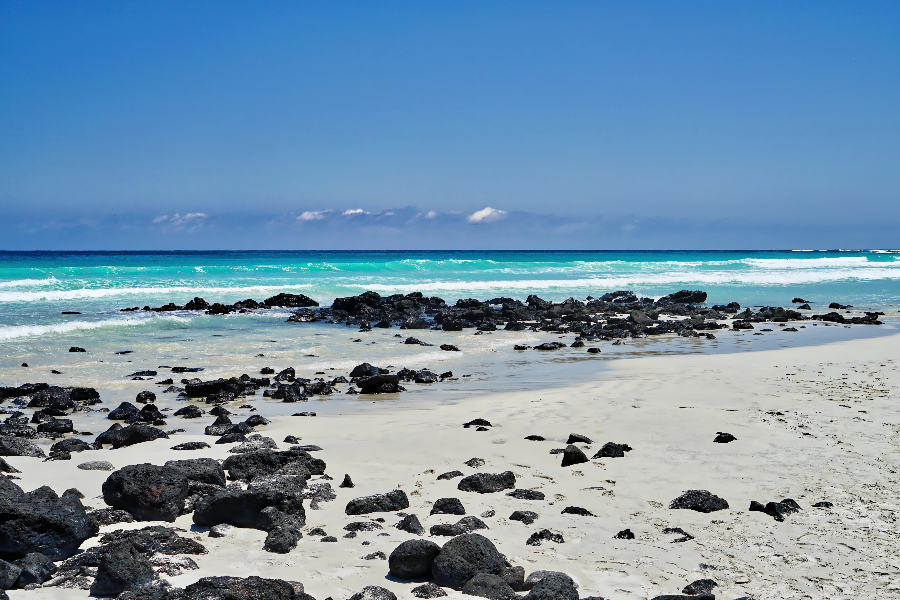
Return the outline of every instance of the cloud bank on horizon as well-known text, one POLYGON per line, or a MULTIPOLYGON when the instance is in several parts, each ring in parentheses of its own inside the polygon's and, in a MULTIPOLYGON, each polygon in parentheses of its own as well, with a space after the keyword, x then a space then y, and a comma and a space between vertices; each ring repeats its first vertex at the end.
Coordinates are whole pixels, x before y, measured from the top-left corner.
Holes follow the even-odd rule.
POLYGON ((900 246, 900 110, 900 3, 796 3, 742 5, 585 3, 353 4, 190 4, 165 1, 112 6, 49 1, 0 3, 0 58, 0 101, 0 217, 6 223, 0 249, 69 248, 349 248, 815 248, 900 246))

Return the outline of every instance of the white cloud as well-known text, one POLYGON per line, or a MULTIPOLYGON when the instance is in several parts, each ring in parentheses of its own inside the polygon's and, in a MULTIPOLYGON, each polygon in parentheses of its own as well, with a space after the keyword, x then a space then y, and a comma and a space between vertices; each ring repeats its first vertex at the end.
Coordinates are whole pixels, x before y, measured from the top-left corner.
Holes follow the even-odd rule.
POLYGON ((507 215, 507 211, 496 209, 491 207, 487 207, 470 215, 467 219, 470 223, 485 223, 497 221, 503 219, 507 215))
POLYGON ((332 212, 331 210, 327 210, 323 211, 305 211, 296 218, 301 221, 308 221, 321 220, 327 217, 328 214, 332 212))
POLYGON ((343 214, 345 216, 366 215, 370 214, 370 213, 360 208, 358 209, 349 209, 344 211, 343 214))
POLYGON ((177 226, 182 225, 198 225, 209 216, 206 213, 197 213, 187 213, 183 216, 178 213, 173 214, 172 216, 166 215, 158 217, 153 220, 154 224, 166 223, 177 226))
POLYGON ((434 211, 430 211, 423 216, 428 219, 433 219, 437 217, 438 213, 434 211))

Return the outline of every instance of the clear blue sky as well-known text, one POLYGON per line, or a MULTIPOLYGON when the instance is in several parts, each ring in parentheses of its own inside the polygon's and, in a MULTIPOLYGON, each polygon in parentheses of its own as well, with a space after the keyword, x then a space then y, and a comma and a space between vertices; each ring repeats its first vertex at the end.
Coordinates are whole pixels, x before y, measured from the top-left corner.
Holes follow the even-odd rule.
POLYGON ((0 215, 5 223, 1 248, 679 248, 900 247, 900 3, 895 2, 61 2, 1 0, 0 5, 0 215))

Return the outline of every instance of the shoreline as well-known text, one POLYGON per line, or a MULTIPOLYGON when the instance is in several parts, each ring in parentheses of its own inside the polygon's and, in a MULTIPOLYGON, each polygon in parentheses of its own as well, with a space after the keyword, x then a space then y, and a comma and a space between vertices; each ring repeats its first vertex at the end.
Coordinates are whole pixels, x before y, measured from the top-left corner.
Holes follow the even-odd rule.
MULTIPOLYGON (((451 403, 422 398, 418 405, 379 402, 351 415, 321 414, 315 418, 277 417, 259 432, 278 441, 290 433, 325 449, 314 454, 327 462, 337 499, 307 513, 306 533, 316 526, 337 537, 338 544, 321 543, 307 534, 289 555, 274 555, 261 550, 265 532, 241 529, 216 541, 196 532, 211 553, 194 558, 201 568, 170 579, 179 588, 209 574, 254 574, 302 581, 311 596, 341 600, 367 585, 380 585, 407 599, 412 585, 386 579, 386 561, 359 559, 365 553, 381 551, 387 555, 401 540, 413 537, 390 527, 399 518, 384 512, 383 537, 371 532, 344 540, 344 504, 352 498, 404 488, 424 527, 458 520, 427 513, 434 499, 458 496, 471 516, 493 508, 497 515, 483 520, 491 529, 482 532, 514 563, 533 569, 559 569, 579 582, 581 595, 597 594, 606 598, 645 598, 677 591, 695 579, 713 577, 720 597, 877 597, 877 588, 891 589, 893 551, 885 544, 892 527, 886 519, 897 507, 893 499, 900 485, 881 457, 897 450, 884 429, 900 431, 890 399, 899 381, 894 356, 900 336, 892 335, 814 346, 730 354, 664 356, 606 361, 598 378, 535 392, 496 393, 451 403), (434 481, 437 474, 456 468, 468 473, 514 471, 518 487, 545 490, 548 501, 530 503, 498 494, 474 494, 457 491, 454 481, 434 481), (569 432, 593 437, 588 456, 609 440, 634 448, 623 458, 601 459, 563 469, 548 449, 564 447, 569 432), (706 514, 664 507, 686 489, 706 489, 728 500, 729 510, 706 514), (790 496, 804 508, 779 523, 763 513, 746 512, 750 501, 778 501, 790 496), (529 534, 545 527, 563 534, 565 544, 524 545, 529 534), (848 399, 847 376, 866 381, 871 398, 848 399), (513 510, 536 510, 541 516, 532 527, 505 519, 513 510), (476 417, 487 418, 495 425, 482 433, 460 426, 476 417), (679 526, 695 539, 677 544, 661 529, 679 526), (597 517, 558 514, 562 506, 585 507, 597 517), (716 430, 733 433, 738 441, 713 445, 716 430), (614 540, 611 536, 628 527, 636 534, 636 540, 614 540), (339 490, 337 484, 346 472, 358 487, 339 490), (475 456, 487 463, 473 470, 462 463, 475 456), (834 509, 813 509, 812 503, 832 500, 834 509), (865 537, 856 531, 859 518, 869 523, 865 537), (852 374, 873 366, 878 378, 852 374), (536 433, 550 441, 535 442, 522 439, 536 433), (872 565, 861 573, 852 570, 856 564, 872 565)), ((56 488, 80 487, 90 506, 105 506, 96 496, 107 473, 77 471, 75 465, 88 457, 73 453, 73 460, 44 463, 21 457, 6 458, 24 473, 18 483, 26 490, 49 481, 56 488)), ((152 458, 155 465, 172 458, 229 456, 224 446, 193 452, 169 451, 172 444, 205 437, 181 435, 120 449, 89 452, 91 460, 112 460, 117 468, 152 458)), ((87 596, 86 591, 45 589, 9 592, 11 598, 55 598, 87 596)), ((175 525, 190 529, 190 514, 175 521, 175 525)), ((451 599, 464 597, 448 589, 451 599)))

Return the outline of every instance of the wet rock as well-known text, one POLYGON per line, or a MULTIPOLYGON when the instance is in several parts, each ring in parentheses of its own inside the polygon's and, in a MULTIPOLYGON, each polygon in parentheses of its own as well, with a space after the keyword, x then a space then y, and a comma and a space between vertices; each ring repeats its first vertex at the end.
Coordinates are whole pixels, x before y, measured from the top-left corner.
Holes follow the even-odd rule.
POLYGON ((461 477, 464 475, 462 471, 455 470, 453 471, 447 472, 437 476, 436 480, 449 480, 457 477, 461 477))
POLYGON ((705 302, 707 298, 707 293, 699 290, 682 290, 663 297, 656 301, 656 304, 660 306, 670 304, 699 304, 705 302))
POLYGON ((751 501, 749 510, 762 512, 773 517, 778 522, 784 521, 785 516, 802 510, 800 506, 792 499, 784 499, 780 502, 769 502, 765 505, 756 501, 751 501))
POLYGON ((140 413, 140 408, 129 402, 122 402, 119 406, 108 413, 107 418, 111 420, 124 420, 137 415, 140 413))
POLYGON ((552 351, 567 347, 566 344, 561 342, 546 342, 535 346, 534 347, 535 350, 546 351, 552 351))
POLYGON ((249 417, 243 422, 252 427, 257 427, 266 425, 270 424, 270 421, 264 417, 260 415, 253 415, 249 417))
POLYGON ((374 512, 389 512, 403 510, 409 507, 409 502, 406 493, 402 490, 394 490, 385 494, 381 494, 357 498, 348 502, 344 512, 348 515, 355 515, 368 514, 374 512))
POLYGON ((403 542, 392 551, 388 560, 390 574, 400 579, 408 580, 412 579, 429 578, 431 574, 433 562, 442 550, 436 543, 428 540, 412 539, 403 542))
POLYGON ((198 459, 175 460, 166 461, 165 466, 173 468, 181 472, 190 480, 197 481, 223 487, 226 485, 225 473, 223 467, 217 460, 210 458, 196 458, 198 459))
POLYGON ((510 471, 506 471, 498 474, 490 473, 477 473, 463 478, 456 487, 461 491, 483 493, 493 493, 508 489, 515 488, 515 475, 510 471))
POLYGON ((90 589, 91 596, 116 596, 124 591, 138 588, 151 582, 156 576, 150 561, 129 543, 120 543, 104 549, 97 572, 96 577, 90 589))
POLYGON ((602 446, 598 452, 591 459, 604 458, 619 458, 624 457, 626 452, 629 452, 633 449, 627 444, 620 444, 609 442, 602 446))
POLYGON ((73 346, 69 348, 68 352, 73 353, 80 352, 82 353, 87 351, 83 348, 75 346, 73 346))
POLYGON ((155 440, 161 438, 169 438, 168 434, 161 430, 155 427, 141 423, 135 423, 130 425, 116 429, 111 429, 97 437, 96 443, 102 445, 108 443, 115 449, 155 440))
POLYGON ((546 495, 542 492, 534 490, 519 489, 515 489, 515 490, 506 494, 506 495, 517 499, 526 500, 544 500, 546 495))
POLYGON ((614 537, 614 539, 623 539, 628 540, 635 539, 635 534, 629 529, 625 529, 618 532, 614 537))
POLYGON ((435 581, 438 585, 459 590, 473 577, 479 573, 500 575, 506 567, 506 560, 490 540, 478 534, 466 534, 454 538, 447 542, 440 550, 432 566, 432 574, 435 581))
POLYGON ((396 375, 379 375, 359 378, 357 381, 361 394, 397 393, 399 391, 400 378, 396 375))
POLYGON ((527 525, 533 524, 539 517, 538 513, 531 511, 525 511, 517 510, 512 513, 509 518, 511 520, 519 521, 527 525))
POLYGON ((555 571, 536 571, 528 576, 523 588, 531 591, 523 597, 528 600, 578 600, 579 597, 575 583, 567 574, 555 571))
POLYGON ((430 528, 430 534, 433 536, 459 536, 476 530, 485 529, 489 529, 485 523, 475 516, 465 516, 454 524, 450 525, 446 524, 441 524, 435 525, 430 528))
POLYGON ((72 452, 81 452, 94 449, 93 447, 82 440, 75 438, 68 438, 55 443, 51 447, 51 452, 61 451, 72 452))
POLYGON ((713 441, 715 443, 729 443, 738 439, 730 433, 721 432, 717 432, 716 436, 713 441))
POLYGON ((478 573, 463 586, 462 593, 466 595, 487 598, 495 600, 510 600, 517 597, 512 587, 502 578, 498 575, 483 573, 478 573))
POLYGON ((319 303, 305 295, 301 294, 280 293, 263 301, 263 304, 268 307, 299 308, 314 307, 318 307, 319 303))
POLYGON ((561 466, 564 467, 589 462, 589 460, 582 450, 576 446, 571 444, 564 448, 561 466))
POLYGON ((397 600, 396 595, 384 588, 377 586, 366 586, 363 590, 351 596, 348 600, 397 600))
POLYGON ((73 421, 69 419, 52 419, 41 423, 37 427, 37 432, 42 433, 61 434, 70 433, 74 430, 73 421))
POLYGON ((536 546, 540 546, 543 541, 551 541, 557 543, 564 543, 564 539, 562 535, 551 531, 547 529, 543 529, 531 535, 526 542, 527 545, 536 546))
POLYGON ((687 509, 705 513, 713 512, 730 508, 727 501, 705 490, 690 490, 685 492, 680 496, 672 501, 669 506, 670 509, 687 509))
POLYGON ((209 444, 205 442, 185 442, 172 447, 173 450, 185 451, 190 450, 198 450, 207 448, 211 448, 209 444))
POLYGON ((441 498, 434 502, 430 515, 437 514, 465 515, 466 514, 465 510, 461 502, 458 498, 441 498))
POLYGON ((83 541, 98 534, 97 525, 89 517, 79 499, 72 496, 59 498, 51 488, 44 486, 33 491, 12 497, 8 495, 0 504, 0 554, 20 555, 38 551, 53 560, 65 559, 74 554, 83 541))
POLYGON ((441 344, 439 348, 443 351, 457 352, 460 352, 460 350, 456 345, 448 344, 441 344))
POLYGON ((545 437, 538 435, 529 435, 524 438, 525 440, 534 441, 545 441, 545 437))
POLYGON ((152 403, 156 401, 156 396, 153 392, 147 391, 140 391, 136 396, 135 401, 142 404, 152 403))
POLYGON ((175 416, 192 419, 195 418, 199 418, 204 415, 204 411, 198 407, 194 405, 188 405, 175 411, 173 414, 175 416))
POLYGON ((179 470, 169 467, 162 467, 146 463, 137 465, 130 465, 112 473, 103 484, 102 488, 104 500, 107 505, 125 510, 141 521, 165 521, 172 522, 183 512, 185 499, 188 494, 188 478, 179 470))
POLYGON ((12 436, 0 435, 0 456, 26 456, 42 458, 46 457, 45 452, 33 443, 27 440, 12 436))

